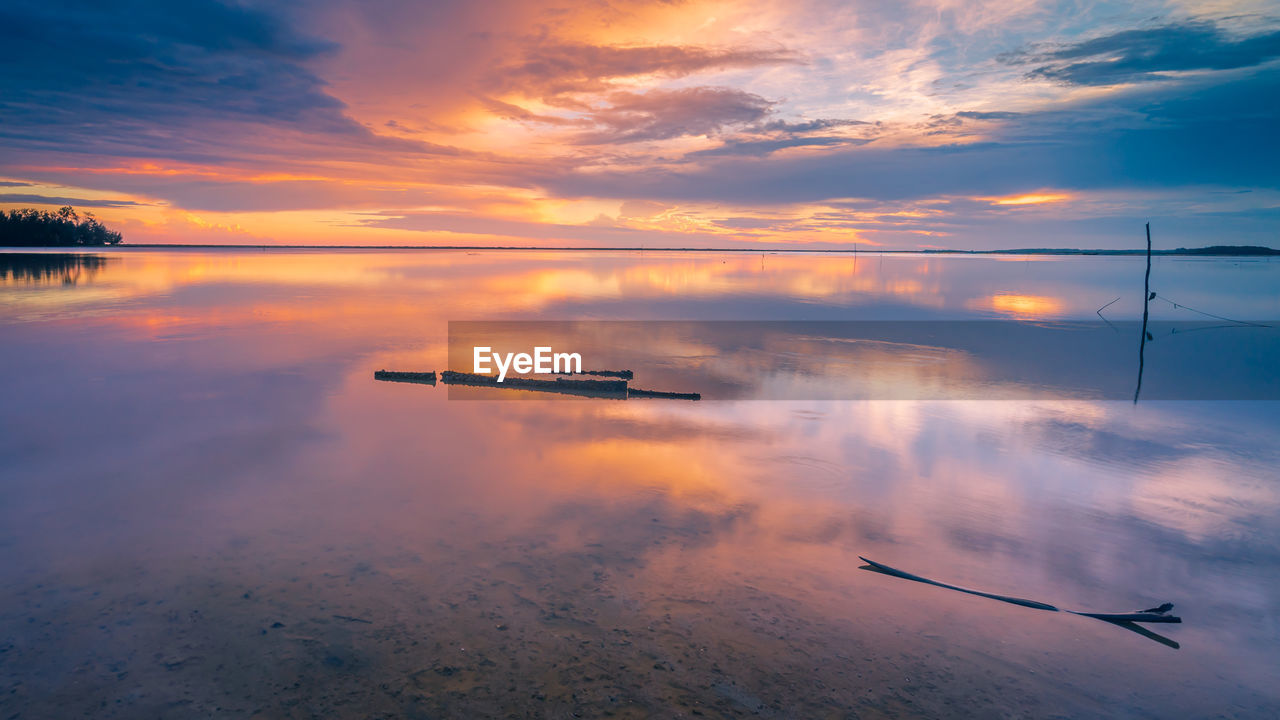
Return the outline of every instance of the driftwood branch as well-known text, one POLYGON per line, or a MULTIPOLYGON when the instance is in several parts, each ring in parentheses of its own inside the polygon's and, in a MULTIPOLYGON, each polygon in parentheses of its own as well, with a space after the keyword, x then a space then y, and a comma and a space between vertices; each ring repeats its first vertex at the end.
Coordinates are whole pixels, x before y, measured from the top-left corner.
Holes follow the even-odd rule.
POLYGON ((671 392, 667 391, 655 391, 636 388, 628 388, 628 398, 645 398, 686 400, 697 401, 701 399, 700 393, 671 392))
POLYGON ((421 372, 399 371, 377 370, 374 374, 374 379, 385 381, 435 385, 437 380, 435 372, 421 372))
POLYGON ((633 379, 633 371, 629 370, 587 370, 585 371, 559 373, 567 376, 582 375, 617 378, 627 380, 633 379))
POLYGON ((1177 643, 1133 624, 1138 622, 1153 623, 1182 623, 1181 618, 1167 614, 1174 607, 1172 603, 1167 603, 1148 609, 1124 613, 1096 613, 1063 609, 1050 604, 1037 601, 985 592, 944 583, 903 571, 859 556, 867 565, 862 568, 888 575, 968 594, 987 598, 1024 607, 1055 612, 1061 612, 1093 618, 1120 626, 1175 648, 1179 647, 1177 643))

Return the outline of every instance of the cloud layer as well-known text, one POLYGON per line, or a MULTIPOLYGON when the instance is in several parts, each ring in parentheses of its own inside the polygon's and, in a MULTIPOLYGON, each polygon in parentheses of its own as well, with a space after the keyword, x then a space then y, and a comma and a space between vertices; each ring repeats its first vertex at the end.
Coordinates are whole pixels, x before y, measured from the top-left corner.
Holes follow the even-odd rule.
POLYGON ((245 4, 200 0, 168 7, 138 1, 98 5, 20 1, 0 7, 0 168, 1 206, 75 204, 96 207, 140 240, 191 241, 209 228, 237 227, 262 242, 529 244, 550 240, 588 244, 750 245, 850 245, 989 247, 1023 245, 1030 224, 1039 228, 1038 245, 1127 245, 1133 224, 1157 213, 1177 224, 1180 244, 1268 243, 1280 193, 1280 109, 1280 21, 1227 8, 1169 15, 1163 5, 990 4, 954 0, 897 4, 804 2, 684 3, 413 3, 400 1, 245 4))
POLYGON ((1280 57, 1280 30, 1253 35, 1236 36, 1210 22, 1189 20, 1145 29, 1126 30, 1045 50, 1026 50, 1001 56, 1005 62, 1036 65, 1029 75, 1078 85, 1105 85, 1166 79, 1179 72, 1225 70, 1258 66, 1280 57))

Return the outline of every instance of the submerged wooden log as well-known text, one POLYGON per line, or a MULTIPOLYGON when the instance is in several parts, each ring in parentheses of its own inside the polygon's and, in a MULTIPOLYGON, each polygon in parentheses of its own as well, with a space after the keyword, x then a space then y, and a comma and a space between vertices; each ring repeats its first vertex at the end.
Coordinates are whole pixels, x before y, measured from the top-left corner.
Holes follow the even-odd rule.
MULTIPOLYGON (((701 400, 700 393, 692 393, 657 391, 629 388, 627 379, 612 380, 576 379, 564 377, 545 379, 522 377, 506 377, 500 383, 497 376, 451 371, 440 372, 439 381, 446 385, 452 385, 546 392, 584 397, 611 399, 644 398, 685 400, 701 400)), ((379 370, 374 373, 375 380, 433 385, 437 384, 437 374, 433 372, 416 372, 379 370)), ((624 373, 630 378, 631 370, 621 371, 592 371, 584 374, 602 375, 615 374, 620 377, 624 373)))
POLYGON ((1014 597, 995 594, 943 583, 897 569, 859 556, 868 565, 866 569, 897 577, 964 593, 992 599, 1029 608, 1080 615, 1119 624, 1137 622, 1160 623, 1181 623, 1181 618, 1167 614, 1173 607, 1173 603, 1166 603, 1154 608, 1126 613, 1095 613, 1062 609, 1046 603, 1014 597))
POLYGON ((374 374, 374 380, 435 385, 437 380, 435 371, 427 372, 393 371, 382 370, 377 370, 374 374))
POLYGON ((503 389, 528 390, 589 397, 596 397, 616 399, 625 399, 627 395, 627 380, 578 380, 559 378, 545 380, 525 377, 507 377, 500 383, 497 376, 449 371, 443 371, 441 375, 441 382, 447 385, 454 385, 503 389))
POLYGON ((701 399, 700 393, 688 393, 678 392, 656 391, 633 388, 628 388, 628 398, 640 398, 673 399, 697 401, 701 399))
POLYGON ((587 370, 587 371, 559 373, 566 376, 581 375, 585 375, 601 377, 612 377, 627 380, 633 379, 633 371, 629 370, 587 370))

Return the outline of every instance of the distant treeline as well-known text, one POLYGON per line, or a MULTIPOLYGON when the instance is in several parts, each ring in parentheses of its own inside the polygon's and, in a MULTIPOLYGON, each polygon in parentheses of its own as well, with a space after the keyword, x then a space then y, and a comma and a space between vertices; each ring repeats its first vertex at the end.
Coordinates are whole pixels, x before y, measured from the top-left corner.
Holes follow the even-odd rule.
MULTIPOLYGON (((1117 250, 1103 249, 1033 248, 1007 250, 959 250, 933 249, 921 251, 927 254, 1006 254, 1029 255, 1145 255, 1147 251, 1143 249, 1121 249, 1117 250)), ((1159 249, 1152 251, 1152 255, 1227 256, 1280 256, 1280 249, 1261 246, 1225 246, 1217 245, 1199 248, 1159 249)))
POLYGON ((114 245, 121 242, 122 237, 120 233, 108 229, 88 212, 82 218, 72 207, 66 206, 55 212, 41 211, 28 208, 0 212, 0 246, 37 247, 90 246, 114 245))
POLYGON ((1262 246, 1211 246, 1200 248, 1180 248, 1170 251, 1164 254, 1181 255, 1256 256, 1271 256, 1280 255, 1280 250, 1262 246))

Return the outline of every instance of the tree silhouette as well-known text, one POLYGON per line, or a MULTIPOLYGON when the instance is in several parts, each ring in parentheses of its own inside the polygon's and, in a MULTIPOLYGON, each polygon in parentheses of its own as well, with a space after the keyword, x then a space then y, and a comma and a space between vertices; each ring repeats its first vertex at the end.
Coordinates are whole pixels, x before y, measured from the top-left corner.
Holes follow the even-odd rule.
POLYGON ((27 208, 0 213, 0 246, 39 247, 91 246, 114 245, 121 242, 122 237, 120 233, 108 229, 90 213, 85 213, 83 217, 72 207, 64 206, 55 213, 27 208))

